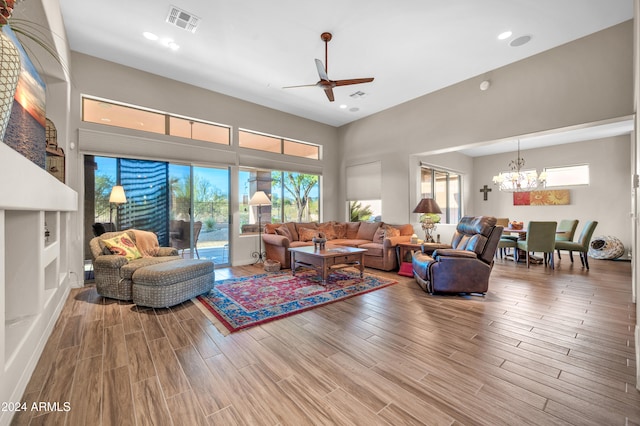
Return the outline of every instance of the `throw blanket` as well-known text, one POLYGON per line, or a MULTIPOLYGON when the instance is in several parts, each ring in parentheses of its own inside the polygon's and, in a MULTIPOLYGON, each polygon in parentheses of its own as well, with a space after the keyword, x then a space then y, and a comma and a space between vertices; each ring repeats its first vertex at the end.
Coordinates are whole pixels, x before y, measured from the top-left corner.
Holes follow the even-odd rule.
POLYGON ((143 257, 153 257, 157 255, 159 251, 159 245, 157 237, 155 233, 147 231, 139 230, 131 230, 134 232, 136 241, 136 246, 141 253, 143 257))

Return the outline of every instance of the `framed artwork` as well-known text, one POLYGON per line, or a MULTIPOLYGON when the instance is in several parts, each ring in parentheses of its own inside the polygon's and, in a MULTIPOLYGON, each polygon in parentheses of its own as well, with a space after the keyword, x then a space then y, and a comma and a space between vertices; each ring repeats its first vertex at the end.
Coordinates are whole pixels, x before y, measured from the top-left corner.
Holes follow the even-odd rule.
POLYGON ((520 205, 544 206, 549 205, 570 205, 570 192, 567 188, 562 190, 545 190, 525 192, 513 192, 513 205, 517 206, 520 205))
POLYGON ((4 25, 2 29, 11 39, 19 50, 21 59, 21 70, 8 124, 4 139, 5 143, 42 168, 46 168, 46 140, 45 136, 46 120, 45 110, 46 98, 46 86, 42 79, 9 25, 4 25))

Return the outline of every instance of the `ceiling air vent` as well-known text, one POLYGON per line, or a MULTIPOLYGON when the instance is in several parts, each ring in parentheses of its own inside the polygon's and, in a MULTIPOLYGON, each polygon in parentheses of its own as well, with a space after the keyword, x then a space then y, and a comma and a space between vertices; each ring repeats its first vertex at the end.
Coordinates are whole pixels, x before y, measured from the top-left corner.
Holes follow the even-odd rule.
POLYGON ((366 96, 366 93, 361 91, 357 91, 349 95, 350 97, 355 98, 360 98, 366 96))
POLYGON ((196 31, 200 18, 190 13, 180 9, 174 6, 170 6, 169 13, 166 20, 169 23, 193 33, 196 31))

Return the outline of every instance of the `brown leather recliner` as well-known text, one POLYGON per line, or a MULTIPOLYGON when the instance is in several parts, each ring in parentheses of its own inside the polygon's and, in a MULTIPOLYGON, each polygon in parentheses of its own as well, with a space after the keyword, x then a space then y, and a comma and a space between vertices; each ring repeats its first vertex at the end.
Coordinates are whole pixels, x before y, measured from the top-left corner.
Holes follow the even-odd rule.
POLYGON ((503 230, 503 226, 496 226, 496 217, 482 216, 474 217, 466 216, 461 219, 452 238, 451 248, 435 250, 431 255, 421 252, 414 252, 412 262, 413 272, 417 282, 424 290, 430 293, 480 293, 485 294, 488 289, 489 276, 493 266, 493 259, 503 230))

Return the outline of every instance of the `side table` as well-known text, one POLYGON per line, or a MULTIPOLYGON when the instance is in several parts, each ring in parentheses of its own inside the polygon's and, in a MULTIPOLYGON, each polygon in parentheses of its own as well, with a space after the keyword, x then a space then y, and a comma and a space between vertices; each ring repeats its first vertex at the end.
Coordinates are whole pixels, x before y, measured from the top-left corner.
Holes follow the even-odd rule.
POLYGON ((448 248, 452 247, 448 244, 436 243, 398 243, 396 247, 396 251, 399 268, 398 274, 400 275, 412 277, 413 276, 411 264, 411 261, 406 261, 407 254, 416 251, 422 250, 423 245, 427 254, 430 254, 437 249, 448 248))

